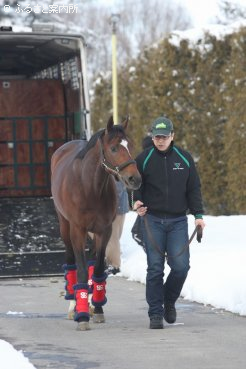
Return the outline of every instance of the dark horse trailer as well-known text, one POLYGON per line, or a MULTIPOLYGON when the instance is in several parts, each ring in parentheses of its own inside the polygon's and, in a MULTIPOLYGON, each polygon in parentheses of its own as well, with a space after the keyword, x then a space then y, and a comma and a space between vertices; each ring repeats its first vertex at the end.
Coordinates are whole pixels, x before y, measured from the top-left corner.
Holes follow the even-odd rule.
POLYGON ((39 31, 27 32, 14 32, 9 28, 0 27, 0 277, 61 274, 64 257, 64 247, 60 239, 58 223, 50 193, 50 158, 54 151, 65 142, 74 139, 90 139, 90 117, 86 67, 86 45, 83 36, 79 35, 55 33, 49 30, 44 31, 43 26, 39 24, 39 31))
POLYGON ((79 138, 90 139, 90 122, 89 101, 86 68, 86 47, 84 38, 80 35, 55 33, 51 32, 14 32, 10 29, 2 27, 0 31, 0 197, 21 197, 50 196, 50 159, 53 152, 66 141, 79 138))

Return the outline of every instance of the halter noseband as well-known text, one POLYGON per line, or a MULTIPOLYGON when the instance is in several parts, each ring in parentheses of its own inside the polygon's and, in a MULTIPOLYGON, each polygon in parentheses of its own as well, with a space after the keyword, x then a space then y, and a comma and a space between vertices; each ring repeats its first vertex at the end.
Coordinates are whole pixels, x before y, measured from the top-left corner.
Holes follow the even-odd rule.
POLYGON ((119 175, 121 170, 122 170, 126 167, 131 164, 135 164, 136 163, 135 160, 131 159, 125 162, 118 166, 113 166, 111 163, 107 162, 105 156, 103 156, 102 166, 106 169, 105 170, 111 173, 112 172, 114 174, 119 175))

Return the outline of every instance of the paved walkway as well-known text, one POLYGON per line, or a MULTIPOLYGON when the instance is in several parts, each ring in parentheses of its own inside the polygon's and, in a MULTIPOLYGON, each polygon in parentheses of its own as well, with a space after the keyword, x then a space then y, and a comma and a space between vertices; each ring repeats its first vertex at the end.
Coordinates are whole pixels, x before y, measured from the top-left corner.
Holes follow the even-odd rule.
POLYGON ((117 277, 109 277, 107 283, 107 290, 108 302, 105 308, 106 324, 91 324, 91 331, 81 332, 76 331, 76 323, 66 318, 67 304, 62 295, 63 291, 63 278, 51 278, 16 280, 12 279, 0 281, 0 338, 9 342, 18 350, 22 350, 37 369, 139 369, 153 369, 157 368, 172 369, 246 369, 246 318, 180 299, 177 305, 178 319, 175 325, 166 324, 163 330, 148 330, 147 306, 145 300, 145 286, 117 277))

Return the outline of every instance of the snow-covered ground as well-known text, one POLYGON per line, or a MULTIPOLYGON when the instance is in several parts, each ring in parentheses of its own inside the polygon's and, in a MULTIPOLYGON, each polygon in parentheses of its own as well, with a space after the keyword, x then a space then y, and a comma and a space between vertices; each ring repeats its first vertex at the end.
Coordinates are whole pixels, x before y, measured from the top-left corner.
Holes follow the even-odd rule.
POLYGON ((16 351, 12 345, 5 341, 0 339, 0 347, 1 367, 3 369, 35 369, 35 368, 23 354, 22 351, 16 351))

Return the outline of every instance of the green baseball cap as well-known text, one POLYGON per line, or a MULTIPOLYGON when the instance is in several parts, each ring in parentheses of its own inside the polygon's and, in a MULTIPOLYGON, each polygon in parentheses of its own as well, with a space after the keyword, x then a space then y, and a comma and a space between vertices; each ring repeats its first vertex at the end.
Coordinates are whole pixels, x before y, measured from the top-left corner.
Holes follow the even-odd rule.
POLYGON ((174 130, 172 121, 169 119, 165 117, 159 117, 153 122, 152 127, 152 136, 161 135, 169 136, 173 130, 174 130))

